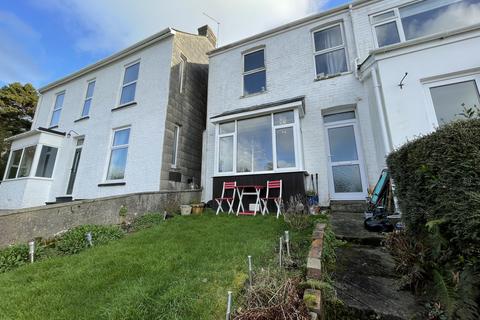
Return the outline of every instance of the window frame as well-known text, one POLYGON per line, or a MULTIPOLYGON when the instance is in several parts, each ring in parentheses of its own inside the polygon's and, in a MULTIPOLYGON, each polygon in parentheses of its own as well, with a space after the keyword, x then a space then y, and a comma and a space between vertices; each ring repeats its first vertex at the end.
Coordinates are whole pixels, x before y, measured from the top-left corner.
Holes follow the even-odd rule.
POLYGON ((351 72, 351 69, 348 50, 347 51, 346 37, 342 21, 340 21, 335 23, 321 26, 315 28, 311 30, 311 36, 313 56, 313 63, 314 79, 316 80, 320 79, 324 79, 338 75, 347 74, 351 72), (328 74, 323 76, 317 75, 316 56, 321 55, 331 52, 336 51, 343 48, 345 55, 347 70, 339 73, 333 74, 328 74), (329 48, 318 51, 316 51, 315 42, 315 33, 319 32, 336 27, 336 25, 340 27, 342 39, 342 45, 329 48))
POLYGON ((241 81, 242 93, 241 97, 247 97, 264 93, 268 92, 267 91, 267 79, 266 56, 266 47, 264 46, 260 46, 258 47, 252 48, 243 52, 242 53, 242 74, 241 81), (252 93, 246 93, 245 90, 245 76, 265 71, 265 88, 264 90, 252 93), (249 71, 245 72, 245 57, 248 55, 259 51, 263 51, 263 67, 254 69, 249 71))
POLYGON ((231 176, 265 174, 288 172, 297 172, 303 170, 303 158, 301 146, 301 130, 300 117, 298 108, 290 108, 286 109, 272 110, 264 113, 240 115, 238 118, 225 120, 214 124, 215 126, 215 147, 214 176, 231 176), (237 172, 237 152, 238 146, 237 142, 238 128, 238 121, 261 117, 266 115, 270 116, 271 124, 271 133, 273 170, 267 170, 248 172, 237 172), (295 167, 282 168, 278 168, 277 157, 277 148, 276 129, 293 127, 293 135, 295 159, 295 167), (233 160, 232 171, 219 172, 219 150, 220 138, 231 136, 233 137, 233 160), (293 111, 294 119, 293 123, 278 125, 274 125, 274 114, 291 111, 293 111), (234 122, 235 131, 228 133, 220 134, 220 124, 234 122))
POLYGON ((180 125, 174 124, 174 148, 172 148, 172 155, 171 164, 171 168, 177 168, 178 160, 178 151, 179 141, 181 129, 180 125))
POLYGON ((392 22, 396 22, 397 30, 399 37, 400 41, 397 43, 391 45, 395 45, 406 41, 402 23, 400 17, 399 8, 404 6, 400 6, 379 12, 369 15, 369 19, 374 39, 375 48, 382 48, 390 45, 382 46, 379 46, 376 30, 376 27, 384 25, 392 22), (387 13, 392 11, 394 13, 393 17, 383 20, 379 22, 373 22, 374 17, 387 13))
POLYGON ((479 94, 480 96, 480 73, 476 72, 468 73, 461 75, 454 75, 432 80, 424 81, 422 83, 424 88, 424 92, 426 104, 428 106, 427 111, 427 119, 434 129, 439 128, 438 120, 430 89, 436 87, 451 85, 464 82, 473 81, 475 82, 479 94))
POLYGON ((48 128, 55 128, 59 126, 61 113, 62 113, 64 103, 65 103, 66 90, 61 90, 63 91, 60 91, 55 94, 55 98, 53 104, 52 110, 50 114, 50 120, 48 128), (58 121, 56 124, 52 125, 52 122, 54 114, 57 111, 61 112, 60 113, 58 121), (63 100, 60 108, 56 108, 56 102, 58 98, 59 95, 63 95, 63 100))
POLYGON ((91 108, 96 85, 96 78, 89 80, 88 79, 85 91, 85 97, 83 101, 81 116, 81 118, 89 117, 90 115, 91 108), (93 83, 93 90, 92 95, 91 97, 87 97, 88 91, 88 89, 91 83, 93 83), (85 109, 85 105, 88 100, 90 101, 90 104, 89 109, 87 114, 84 114, 85 109))
POLYGON ((137 91, 138 87, 136 84, 135 89, 134 99, 131 101, 122 104, 121 101, 123 90, 125 87, 130 85, 134 83, 138 84, 138 81, 140 77, 140 73, 141 61, 142 60, 138 59, 124 65, 123 70, 123 75, 121 78, 120 84, 120 88, 118 98, 117 108, 121 108, 121 107, 137 103, 136 98, 137 91), (123 84, 125 77, 127 68, 133 66, 138 63, 139 64, 138 71, 137 79, 128 83, 123 84))
POLYGON ((14 149, 11 150, 8 158, 5 173, 4 171, 3 181, 9 181, 23 179, 31 178, 33 170, 34 168, 36 172, 36 167, 38 166, 37 155, 38 148, 39 144, 30 144, 24 146, 20 148, 14 149), (32 161, 32 165, 30 168, 29 174, 27 176, 21 177, 17 176, 19 175, 21 165, 24 158, 25 153, 25 149, 29 148, 31 147, 35 147, 34 157, 33 157, 32 161), (22 150, 20 159, 17 167, 17 171, 15 177, 13 178, 8 178, 8 174, 11 166, 11 161, 13 161, 13 153, 20 150, 22 150))
POLYGON ((128 149, 130 148, 132 127, 131 125, 126 125, 121 127, 113 128, 111 131, 110 143, 109 143, 107 160, 106 164, 106 168, 103 181, 106 183, 111 183, 126 182, 126 172, 128 157, 128 149), (108 177, 111 161, 113 151, 119 149, 123 148, 127 148, 127 158, 125 164, 124 172, 123 174, 123 178, 119 179, 108 179, 108 177), (113 145, 115 137, 115 133, 119 131, 125 130, 126 129, 130 129, 129 134, 128 144, 124 145, 115 146, 113 145))
POLYGON ((33 174, 32 178, 37 179, 49 180, 53 180, 55 178, 53 178, 55 174, 57 160, 60 152, 60 147, 47 144, 38 144, 37 147, 38 152, 38 156, 37 160, 34 160, 34 166, 32 166, 32 170, 33 168, 35 169, 35 173, 33 174), (40 160, 41 155, 43 148, 44 147, 48 147, 57 149, 57 151, 55 155, 55 160, 53 164, 53 168, 51 177, 41 177, 36 175, 37 173, 38 167, 40 160))

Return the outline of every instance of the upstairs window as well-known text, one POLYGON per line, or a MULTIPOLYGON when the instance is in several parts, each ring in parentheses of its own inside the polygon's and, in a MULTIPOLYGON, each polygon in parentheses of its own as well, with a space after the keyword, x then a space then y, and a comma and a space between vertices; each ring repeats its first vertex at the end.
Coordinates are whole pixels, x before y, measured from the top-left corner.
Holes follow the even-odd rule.
POLYGON ((120 101, 120 105, 122 105, 136 101, 135 100, 135 96, 136 86, 138 78, 140 61, 134 64, 126 67, 123 80, 121 96, 120 101))
POLYGON ((317 77, 325 77, 329 75, 333 75, 348 71, 344 38, 342 28, 340 24, 333 26, 314 32, 313 36, 314 40, 314 52, 317 77))
POLYGON ((260 92, 266 91, 266 71, 264 57, 264 48, 256 51, 244 54, 243 59, 243 82, 244 96, 260 92))
POLYGON ((56 97, 53 111, 50 124, 50 127, 54 127, 58 125, 61 113, 61 111, 63 107, 65 93, 63 92, 58 94, 57 93, 56 97))
POLYGON ((89 115, 89 113, 92 101, 95 85, 95 81, 91 81, 88 83, 85 100, 83 106, 82 113, 82 117, 85 117, 89 115))
POLYGON ((113 180, 124 179, 127 157, 129 142, 130 128, 124 128, 122 129, 114 130, 112 146, 111 147, 110 160, 107 175, 107 180, 113 180))
POLYGON ((423 0, 412 4, 393 9, 387 12, 375 15, 371 17, 371 21, 377 41, 378 48, 384 46, 400 42, 414 39, 430 35, 460 28, 475 24, 480 23, 480 0, 423 0))

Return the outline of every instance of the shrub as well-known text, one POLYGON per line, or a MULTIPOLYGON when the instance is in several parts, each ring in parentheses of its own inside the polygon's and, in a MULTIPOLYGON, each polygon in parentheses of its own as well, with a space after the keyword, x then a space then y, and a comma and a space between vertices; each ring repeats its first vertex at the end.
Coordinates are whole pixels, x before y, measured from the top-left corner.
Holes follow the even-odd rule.
POLYGON ((416 243, 405 246, 413 250, 409 263, 410 267, 417 265, 427 280, 434 284, 431 288, 436 298, 444 305, 449 316, 453 316, 460 308, 456 302, 464 302, 470 305, 461 307, 467 310, 474 310, 465 319, 474 318, 478 315, 470 303, 478 298, 478 290, 469 290, 469 286, 479 287, 480 258, 480 119, 470 119, 445 125, 436 131, 406 144, 388 156, 387 162, 396 185, 396 190, 406 227, 406 236, 412 238, 416 243), (415 253, 420 247, 422 253, 415 262, 415 253))
POLYGON ((88 247, 88 243, 85 236, 87 232, 92 232, 93 245, 105 244, 112 240, 118 239, 122 237, 123 233, 118 226, 85 225, 82 225, 69 230, 59 237, 56 243, 56 248, 62 253, 67 255, 77 253, 88 247))
POLYGON ((297 196, 292 196, 286 205, 286 209, 284 213, 284 219, 287 224, 296 230, 303 230, 311 226, 312 222, 309 216, 309 211, 306 198, 300 195, 295 195, 297 196))
POLYGON ((28 263, 29 261, 29 250, 28 245, 22 244, 13 246, 0 250, 0 273, 2 273, 13 269, 28 263))

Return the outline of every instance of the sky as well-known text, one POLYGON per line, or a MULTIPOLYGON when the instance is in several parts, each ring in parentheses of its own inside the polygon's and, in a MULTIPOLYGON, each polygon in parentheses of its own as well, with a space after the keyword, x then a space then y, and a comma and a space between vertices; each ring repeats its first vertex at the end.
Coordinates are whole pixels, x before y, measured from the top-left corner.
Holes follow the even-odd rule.
POLYGON ((187 32, 196 33, 198 27, 208 24, 216 31, 217 25, 202 13, 206 13, 220 22, 219 46, 227 44, 317 12, 323 11, 350 1, 348 0, 179 0, 166 2, 161 0, 0 0, 0 86, 13 82, 31 83, 38 88, 91 64, 168 27, 172 27, 187 32))

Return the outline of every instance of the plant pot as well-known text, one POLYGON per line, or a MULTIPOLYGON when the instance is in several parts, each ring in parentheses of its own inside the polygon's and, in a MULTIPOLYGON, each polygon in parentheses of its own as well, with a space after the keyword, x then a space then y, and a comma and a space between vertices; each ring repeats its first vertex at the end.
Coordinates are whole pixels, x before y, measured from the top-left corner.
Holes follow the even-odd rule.
POLYGON ((312 196, 307 196, 307 202, 309 206, 313 206, 318 204, 319 201, 318 196, 314 195, 312 196))
POLYGON ((192 208, 190 205, 180 205, 180 209, 181 213, 182 216, 189 215, 191 214, 192 208))
POLYGON ((192 209, 192 214, 197 215, 198 215, 202 214, 204 209, 204 204, 202 203, 198 203, 200 204, 193 204, 191 205, 192 209))

